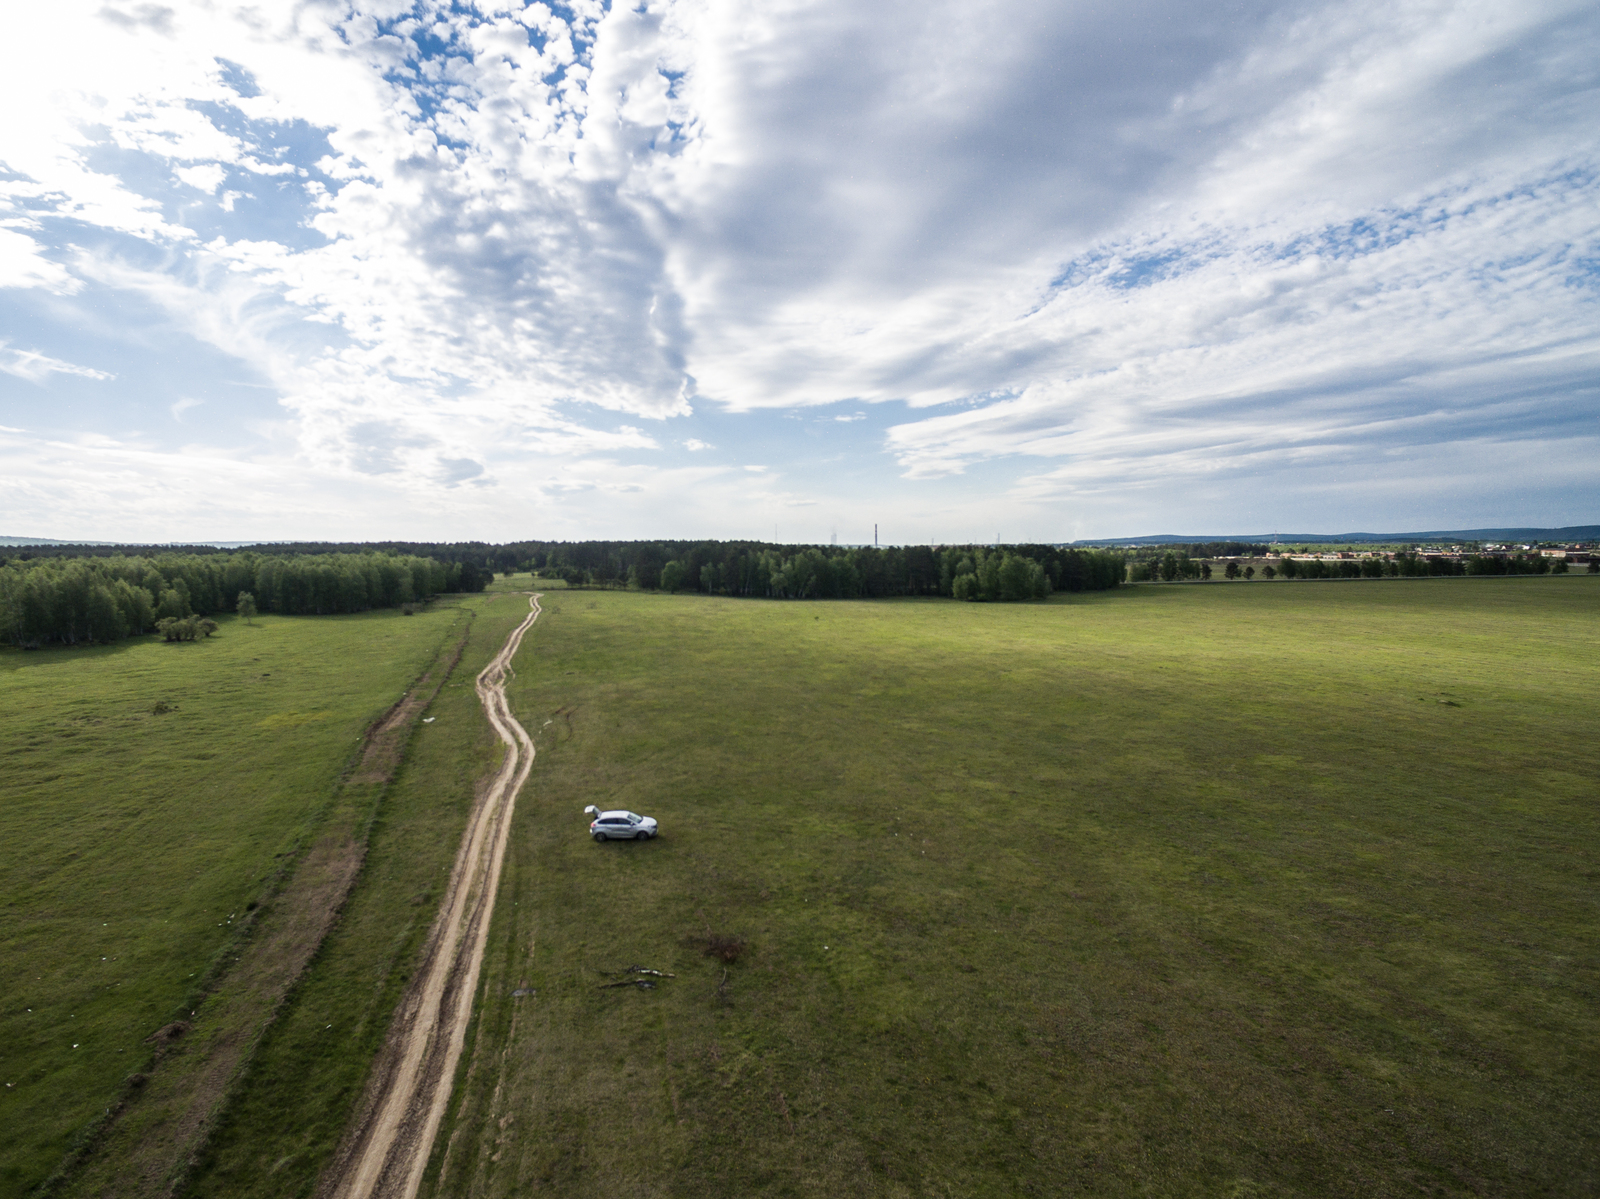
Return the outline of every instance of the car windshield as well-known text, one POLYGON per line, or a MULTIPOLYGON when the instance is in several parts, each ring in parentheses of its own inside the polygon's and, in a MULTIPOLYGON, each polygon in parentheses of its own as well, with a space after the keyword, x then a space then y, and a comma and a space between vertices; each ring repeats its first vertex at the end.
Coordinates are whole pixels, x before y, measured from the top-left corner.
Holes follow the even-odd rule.
POLYGON ((629 813, 626 818, 629 824, 637 824, 641 822, 642 818, 635 814, 629 813))

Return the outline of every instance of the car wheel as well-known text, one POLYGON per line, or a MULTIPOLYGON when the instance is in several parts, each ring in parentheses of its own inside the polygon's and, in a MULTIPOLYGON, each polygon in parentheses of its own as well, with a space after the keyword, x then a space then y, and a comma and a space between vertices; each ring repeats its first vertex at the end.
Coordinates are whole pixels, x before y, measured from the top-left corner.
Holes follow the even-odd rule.
POLYGON ((607 840, 606 834, 602 832, 595 832, 593 835, 595 842, 603 842, 607 840))
POLYGON ((641 841, 649 839, 649 833, 642 831, 636 834, 635 839, 641 841))

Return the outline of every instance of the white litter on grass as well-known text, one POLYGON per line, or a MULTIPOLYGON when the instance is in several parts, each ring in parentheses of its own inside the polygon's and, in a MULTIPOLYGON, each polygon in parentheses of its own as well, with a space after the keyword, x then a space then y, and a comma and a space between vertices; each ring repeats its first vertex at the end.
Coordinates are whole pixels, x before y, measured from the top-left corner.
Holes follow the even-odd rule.
POLYGON ((436 718, 431 717, 423 719, 423 723, 433 723, 436 718))

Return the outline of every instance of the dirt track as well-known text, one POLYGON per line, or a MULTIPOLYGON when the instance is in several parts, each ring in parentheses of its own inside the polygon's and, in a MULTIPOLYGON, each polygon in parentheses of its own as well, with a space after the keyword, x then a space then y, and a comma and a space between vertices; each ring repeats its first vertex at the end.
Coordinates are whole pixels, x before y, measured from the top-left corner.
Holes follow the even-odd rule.
POLYGON ((531 771, 535 750, 527 732, 512 715, 503 690, 521 640, 541 612, 537 594, 530 597, 530 613, 476 680, 476 690, 494 728, 509 750, 488 790, 474 807, 419 969, 397 1011, 356 1119, 317 1193, 327 1199, 411 1199, 416 1195, 445 1108, 470 1017, 516 797, 531 771))

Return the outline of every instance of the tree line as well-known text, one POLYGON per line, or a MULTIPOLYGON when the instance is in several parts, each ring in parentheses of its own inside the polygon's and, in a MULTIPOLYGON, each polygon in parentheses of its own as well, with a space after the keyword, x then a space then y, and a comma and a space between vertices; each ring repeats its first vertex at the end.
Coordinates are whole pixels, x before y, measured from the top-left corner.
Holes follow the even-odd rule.
POLYGON ((668 575, 668 589, 778 598, 861 598, 916 595, 954 597, 960 577, 972 576, 961 588, 966 599, 999 599, 1022 591, 1021 570, 1028 569, 1030 592, 1038 589, 1034 571, 1015 564, 1000 577, 1007 556, 1037 565, 1051 591, 1103 590, 1120 584, 1125 573, 1123 552, 1051 545, 846 547, 715 540, 610 541, 523 541, 494 544, 482 542, 299 542, 252 546, 247 552, 207 546, 21 546, 12 552, 21 560, 190 557, 223 560, 249 552, 256 557, 288 560, 365 554, 429 558, 460 570, 461 590, 476 590, 468 581, 517 570, 566 579, 570 586, 660 589, 668 563, 678 563, 668 575))
POLYGON ((763 543, 709 541, 529 543, 526 567, 544 576, 563 578, 569 586, 700 592, 736 596, 787 599, 842 599, 905 596, 942 596, 974 601, 1011 601, 1040 598, 1054 591, 1104 590, 1119 585, 1124 575, 1123 555, 1104 551, 1067 548, 1048 545, 905 547, 778 546, 763 543))
POLYGON ((1491 554, 1465 555, 1458 557, 1425 556, 1412 552, 1401 551, 1387 558, 1373 557, 1354 559, 1300 561, 1285 559, 1278 564, 1278 572, 1287 578, 1327 578, 1440 577, 1513 575, 1541 575, 1551 573, 1568 573, 1568 565, 1564 559, 1552 559, 1536 554, 1495 555, 1491 554))
MULTIPOLYGON (((1499 555, 1495 554, 1465 555, 1458 557, 1427 556, 1403 550, 1390 556, 1332 560, 1283 558, 1264 565, 1259 572, 1267 580, 1280 576, 1289 579, 1330 579, 1565 574, 1570 570, 1565 559, 1552 559, 1536 554, 1499 555)), ((1209 563, 1168 551, 1160 557, 1129 563, 1130 582, 1209 579, 1213 573, 1209 563)), ((1255 577, 1255 566, 1229 562, 1225 572, 1228 579, 1255 577)), ((1590 563, 1590 573, 1600 573, 1600 563, 1590 563)))
POLYGON ((471 562, 455 563, 428 557, 379 553, 335 553, 300 556, 273 556, 248 551, 225 553, 163 553, 152 557, 96 554, 78 557, 21 555, 0 565, 0 639, 22 647, 114 641, 156 630, 169 640, 191 640, 216 630, 210 616, 238 608, 241 596, 250 596, 252 611, 297 615, 347 613, 420 601, 445 591, 482 590, 490 576, 471 562))
POLYGON ((1104 590, 1119 585, 1125 572, 1121 553, 1043 545, 988 546, 829 547, 717 541, 527 542, 494 545, 483 543, 292 543, 231 550, 214 547, 66 546, 19 547, 0 561, 0 640, 25 647, 106 642, 157 631, 170 640, 191 640, 216 631, 211 617, 250 600, 251 611, 292 615, 345 613, 401 605, 442 593, 481 591, 495 572, 530 571, 563 579, 572 587, 613 587, 788 599, 942 596, 971 601, 1013 601, 1042 598, 1054 591, 1104 590))
POLYGON ((1159 546, 1138 546, 1129 551, 1128 560, 1135 565, 1151 561, 1162 562, 1168 555, 1180 560, 1194 559, 1198 560, 1266 556, 1275 549, 1269 544, 1234 541, 1213 541, 1192 543, 1175 543, 1159 546))
POLYGON ((447 564, 471 564, 480 572, 513 570, 527 555, 517 547, 480 542, 414 542, 389 540, 358 542, 269 542, 240 547, 205 545, 116 543, 112 544, 58 544, 15 546, 3 551, 17 559, 62 558, 163 557, 175 554, 193 557, 225 557, 245 552, 261 556, 290 558, 374 553, 400 557, 428 557, 447 564))

